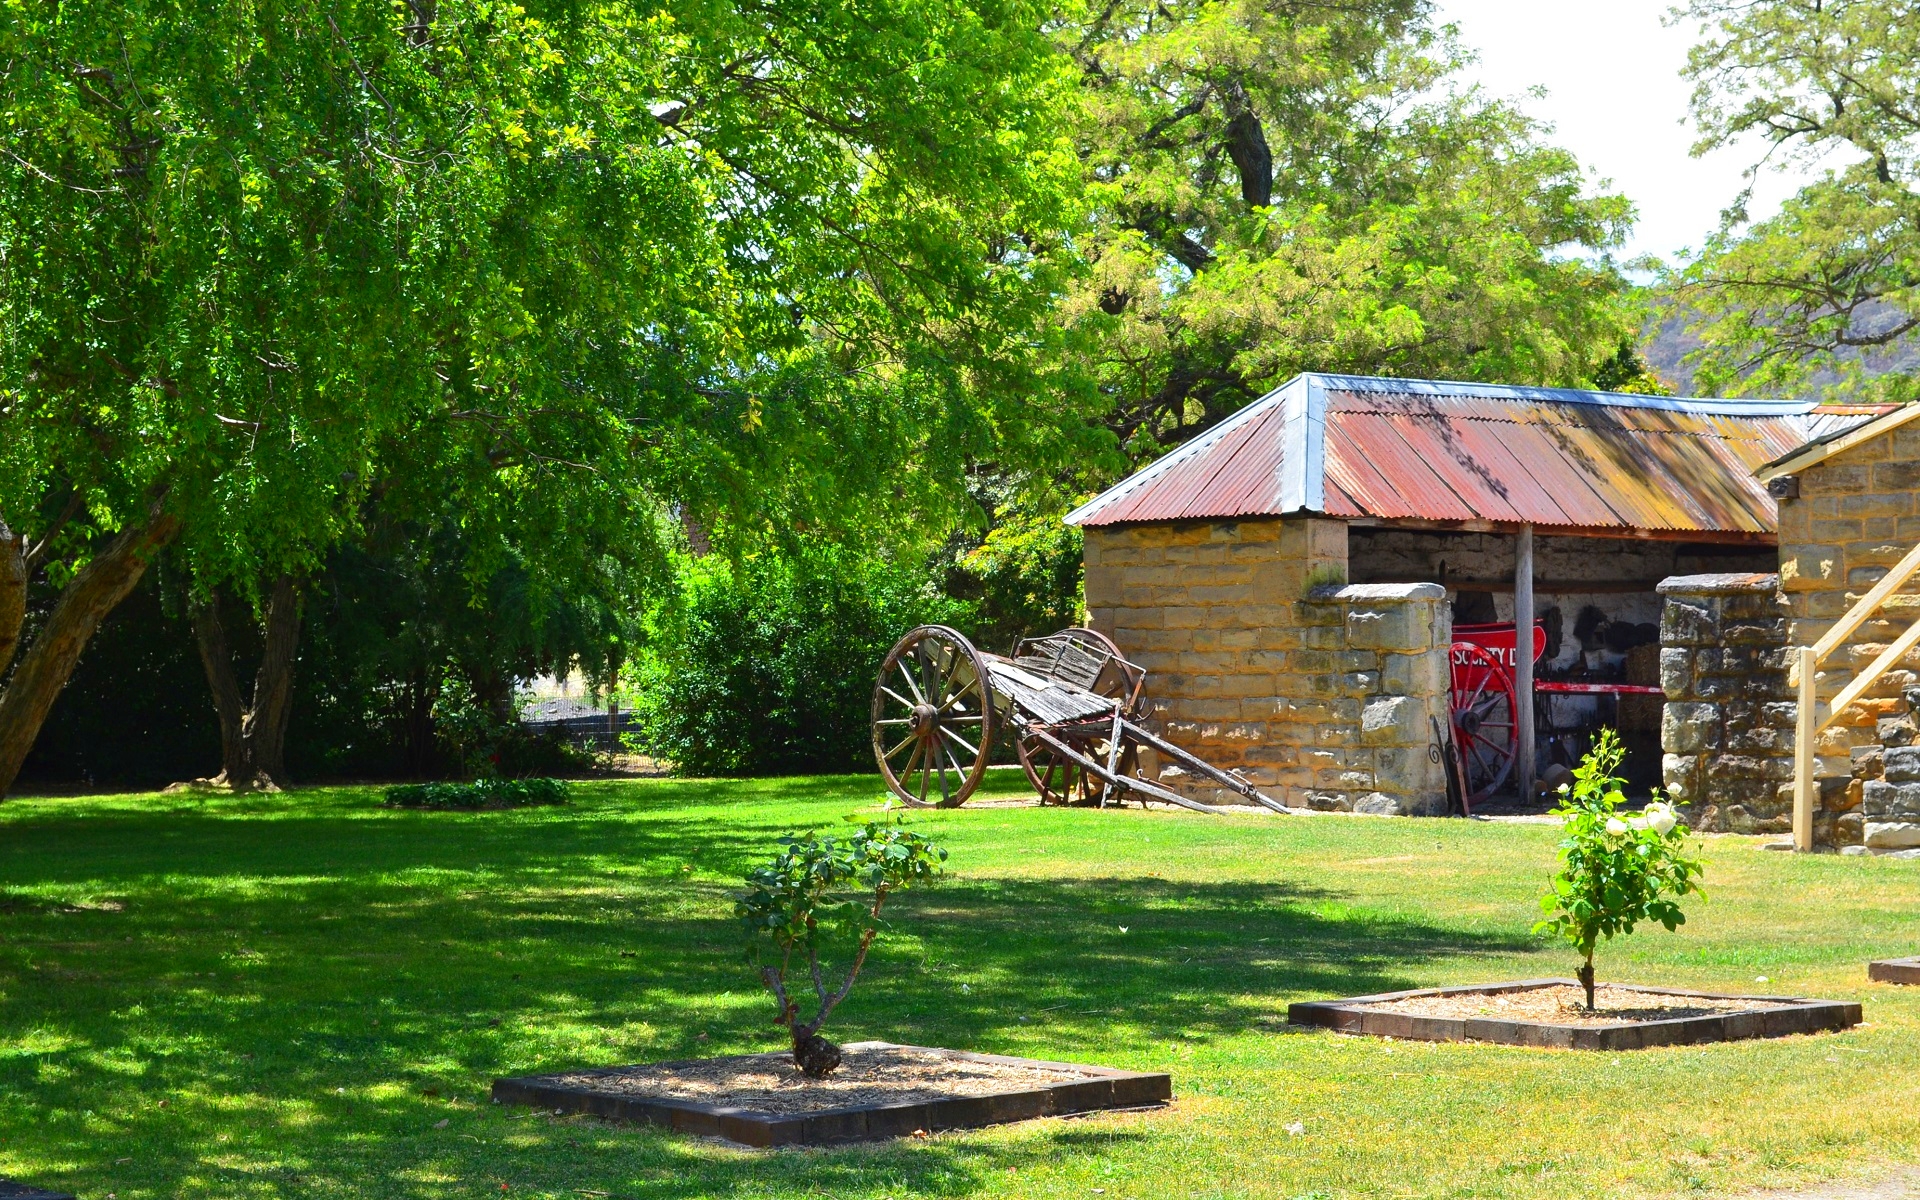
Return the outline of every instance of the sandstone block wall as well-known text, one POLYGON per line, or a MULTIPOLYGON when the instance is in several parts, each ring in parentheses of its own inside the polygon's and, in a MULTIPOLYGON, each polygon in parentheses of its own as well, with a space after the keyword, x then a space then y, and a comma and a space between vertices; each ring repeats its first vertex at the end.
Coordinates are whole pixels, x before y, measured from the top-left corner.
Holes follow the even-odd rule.
MULTIPOLYGON (((1792 646, 1811 645, 1920 539, 1920 428, 1909 425, 1842 452, 1800 473, 1796 496, 1779 500, 1780 584, 1789 619, 1787 639, 1792 646)), ((1817 833, 1830 830, 1835 843, 1864 840, 1869 849, 1895 849, 1920 843, 1906 808, 1887 808, 1889 792, 1874 789, 1876 812, 1863 810, 1869 781, 1885 780, 1884 746, 1904 746, 1915 739, 1913 707, 1906 694, 1920 682, 1920 651, 1915 651, 1823 732, 1816 749, 1821 808, 1816 814, 1817 833)), ((1821 696, 1831 696, 1920 616, 1920 580, 1897 595, 1828 659, 1816 680, 1821 696)))
POLYGON ((1785 833, 1791 829, 1794 705, 1786 671, 1786 617, 1775 574, 1676 575, 1661 582, 1657 590, 1664 600, 1661 628, 1661 683, 1666 699, 1662 719, 1663 779, 1667 792, 1686 804, 1688 821, 1701 829, 1750 833, 1785 833))
MULTIPOLYGON (((1442 588, 1432 584, 1344 586, 1347 544, 1345 523, 1313 518, 1090 528, 1085 539, 1088 620, 1147 671, 1152 723, 1161 734, 1222 768, 1233 769, 1290 805, 1389 813, 1442 811, 1445 779, 1427 755, 1432 717, 1446 720, 1447 661, 1451 627, 1442 588)), ((1168 769, 1161 780, 1210 803, 1240 802, 1238 796, 1168 769)))

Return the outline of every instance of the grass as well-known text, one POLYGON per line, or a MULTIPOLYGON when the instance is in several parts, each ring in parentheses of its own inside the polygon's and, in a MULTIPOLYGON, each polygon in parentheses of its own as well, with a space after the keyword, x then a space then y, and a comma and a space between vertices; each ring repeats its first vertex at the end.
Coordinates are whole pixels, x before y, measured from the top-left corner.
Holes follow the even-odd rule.
POLYGON ((1179 1102, 1164 1112, 1030 1123, 893 1144, 772 1153, 490 1105, 486 1086, 500 1074, 777 1047, 770 1006, 741 963, 727 894, 779 833, 872 811, 879 792, 870 778, 736 782, 660 781, 582 784, 567 808, 469 814, 383 810, 376 789, 318 789, 256 800, 155 796, 14 800, 0 806, 0 1171, 103 1200, 188 1197, 893 1197, 1615 1197, 1722 1194, 1920 1161, 1920 992, 1865 982, 1865 960, 1920 950, 1920 863, 1763 854, 1752 839, 1707 839, 1709 899, 1677 936, 1654 930, 1602 951, 1602 980, 1865 998, 1869 1025, 1841 1035, 1610 1055, 1383 1042, 1288 1030, 1287 1001, 1416 986, 1571 972, 1571 955, 1528 932, 1555 836, 1552 828, 1463 822, 975 808, 917 818, 953 849, 951 878, 900 903, 899 926, 828 1033, 1173 1071, 1179 1102))

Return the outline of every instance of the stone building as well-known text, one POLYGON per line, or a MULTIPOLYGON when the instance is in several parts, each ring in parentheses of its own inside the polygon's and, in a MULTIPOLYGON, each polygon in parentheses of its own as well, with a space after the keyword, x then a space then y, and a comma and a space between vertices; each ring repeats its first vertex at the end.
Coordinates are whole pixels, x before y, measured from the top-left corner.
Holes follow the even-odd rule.
MULTIPOLYGON (((1788 681, 1789 649, 1813 645, 1920 542, 1920 406, 1842 411, 1853 419, 1759 468, 1778 502, 1778 569, 1774 573, 1746 578, 1669 579, 1662 665, 1669 696, 1666 733, 1668 785, 1708 813, 1708 826, 1755 832, 1787 832, 1791 822, 1796 693, 1788 681)), ((1816 740, 1813 836, 1817 844, 1896 852, 1920 846, 1920 739, 1915 718, 1920 651, 1909 651, 1838 714, 1816 740)), ((1920 581, 1900 587, 1876 613, 1843 639, 1814 679, 1821 708, 1920 617, 1920 581)))
MULTIPOLYGON (((1547 679, 1622 678, 1632 667, 1664 685, 1662 581, 1676 577, 1765 575, 1778 567, 1775 502, 1755 471, 1796 451, 1821 429, 1808 404, 1631 397, 1594 392, 1304 374, 1069 514, 1084 531, 1088 619, 1148 671, 1155 718, 1169 737, 1300 806, 1392 813, 1438 812, 1444 805, 1444 776, 1430 754, 1451 707, 1449 654, 1455 622, 1513 622, 1518 604, 1550 631, 1539 669, 1547 679)), ((1555 700, 1530 766, 1558 747, 1552 730, 1626 719, 1599 697, 1571 694, 1555 700)), ((1661 763, 1659 700, 1652 697, 1636 757, 1651 782, 1661 763)), ((1745 713, 1716 707, 1665 724, 1695 732, 1745 713)), ((1692 761, 1696 777, 1729 766, 1718 753, 1692 761)), ((1739 601, 1716 611, 1723 622, 1744 619, 1739 601)), ((1197 783, 1166 772, 1162 780, 1198 792, 1197 783)))

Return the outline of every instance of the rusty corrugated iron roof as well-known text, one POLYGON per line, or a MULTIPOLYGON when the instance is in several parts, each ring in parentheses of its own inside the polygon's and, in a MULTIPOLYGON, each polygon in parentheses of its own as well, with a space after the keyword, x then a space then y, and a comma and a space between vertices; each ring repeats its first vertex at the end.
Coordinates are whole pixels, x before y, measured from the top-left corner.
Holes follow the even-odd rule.
POLYGON ((1690 534, 1767 535, 1775 529, 1775 509, 1754 469, 1806 443, 1813 427, 1811 403, 1676 399, 1554 389, 1312 374, 1301 376, 1078 508, 1067 520, 1080 525, 1316 513, 1355 518, 1491 523, 1685 537, 1690 534))

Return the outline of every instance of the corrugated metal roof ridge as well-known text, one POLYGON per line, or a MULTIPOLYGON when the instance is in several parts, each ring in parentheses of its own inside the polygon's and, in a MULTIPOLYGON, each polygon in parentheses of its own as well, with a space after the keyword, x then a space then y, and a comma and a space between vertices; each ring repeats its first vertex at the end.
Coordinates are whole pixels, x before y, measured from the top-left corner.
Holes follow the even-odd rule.
POLYGON ((1338 390, 1571 403, 1751 417, 1805 415, 1815 407, 1813 401, 1779 401, 1707 398, 1664 397, 1561 388, 1453 381, 1315 373, 1308 373, 1330 391, 1338 390))
POLYGON ((1120 500, 1177 466, 1206 452, 1240 426, 1257 418, 1260 413, 1281 403, 1289 381, 1230 416, 1211 429, 1200 434, 1107 489, 1070 512, 1062 520, 1069 525, 1081 524, 1095 516, 1103 509, 1120 500))
MULTIPOLYGON (((1179 507, 1182 515, 1136 517, 1125 515, 1157 481, 1218 450, 1237 432, 1270 415, 1279 419, 1299 415, 1300 421, 1287 420, 1276 438, 1280 492, 1265 506, 1271 516, 1302 504, 1302 493, 1319 493, 1320 504, 1306 503, 1308 508, 1320 512, 1328 507, 1323 496, 1332 462, 1292 462, 1303 454, 1312 459, 1313 439, 1326 437, 1332 410, 1323 398, 1315 412, 1314 398, 1334 393, 1392 395, 1459 401, 1484 400, 1501 409, 1520 401, 1520 413, 1447 413, 1451 420, 1507 421, 1544 430, 1562 425, 1562 421, 1540 420, 1542 410, 1524 406, 1579 405, 1607 407, 1626 419, 1626 410, 1700 417, 1704 428, 1656 427, 1633 432, 1678 434, 1707 441, 1767 441, 1777 445, 1775 424, 1805 431, 1815 406, 1812 402, 1674 398, 1556 388, 1305 372, 1289 380, 1213 427, 1073 510, 1063 519, 1070 524, 1088 524, 1111 512, 1113 521, 1203 518, 1210 515, 1200 497, 1217 489, 1238 494, 1212 497, 1244 515, 1253 512, 1251 506, 1261 488, 1258 481, 1242 475, 1233 487, 1225 477, 1258 467, 1253 463, 1233 463, 1243 448, 1237 447, 1198 484, 1179 507), (1765 427, 1752 438, 1739 437, 1726 418, 1765 427), (1318 465, 1318 478, 1287 483, 1289 468, 1310 471, 1318 465), (1321 428, 1313 429, 1314 417, 1321 417, 1321 428), (1309 445, 1294 445, 1304 435, 1309 445), (1302 411, 1295 415, 1288 404, 1302 411)), ((1357 480, 1347 479, 1338 485, 1346 501, 1364 510, 1368 502, 1352 490, 1357 480)), ((1596 493, 1592 499, 1625 524, 1627 516, 1596 493)), ((1586 422, 1568 422, 1567 428, 1586 428, 1586 422)), ((1555 504, 1567 516, 1576 515, 1563 504, 1555 504)), ((1465 497, 1454 495, 1453 500, 1474 507, 1465 497)), ((1406 451, 1419 452, 1396 436, 1406 451)), ((1359 492, 1373 492, 1372 488, 1362 485, 1359 492)), ((1547 481, 1535 479, 1536 484, 1545 487, 1547 481)), ((1631 498, 1618 498, 1636 507, 1631 498)))

